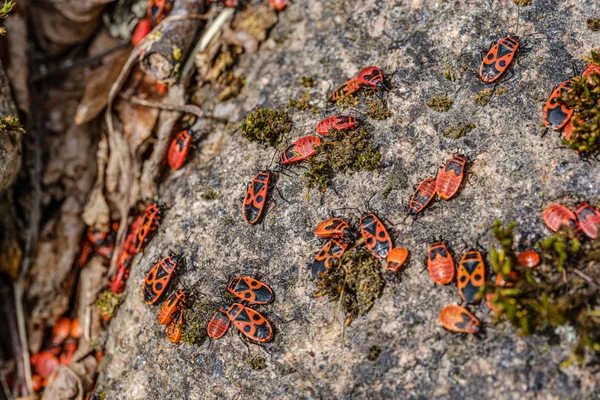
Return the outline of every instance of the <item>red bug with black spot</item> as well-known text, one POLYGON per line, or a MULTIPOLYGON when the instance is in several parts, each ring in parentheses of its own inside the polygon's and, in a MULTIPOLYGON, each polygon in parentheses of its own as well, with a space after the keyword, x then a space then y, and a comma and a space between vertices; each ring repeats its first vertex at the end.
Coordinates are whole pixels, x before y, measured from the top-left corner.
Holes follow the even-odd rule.
POLYGON ((183 310, 182 309, 178 310, 169 324, 168 323, 167 332, 167 336, 168 340, 175 344, 179 343, 181 339, 182 333, 180 329, 180 325, 184 324, 184 319, 183 310))
POLYGON ((158 316, 158 322, 162 325, 166 325, 170 323, 174 318, 185 306, 188 299, 190 295, 190 290, 184 289, 178 289, 170 295, 167 299, 162 305, 159 311, 158 316))
POLYGON ((480 331, 480 323, 478 319, 466 309, 458 305, 446 305, 439 315, 439 319, 444 328, 454 332, 476 334, 480 331))
POLYGON ((437 284, 444 285, 450 283, 454 279, 455 271, 454 261, 444 242, 441 240, 430 245, 427 260, 427 268, 431 278, 437 284))
POLYGON ((267 170, 259 171, 248 186, 242 207, 242 214, 244 221, 250 224, 256 224, 260 219, 264 210, 271 183, 271 172, 267 170))
POLYGON ((385 87, 384 77, 382 72, 380 68, 373 66, 368 67, 360 71, 356 78, 361 84, 379 89, 384 89, 385 87))
POLYGON ((148 0, 147 11, 147 16, 151 18, 152 24, 154 27, 161 22, 166 16, 170 10, 170 3, 165 0, 148 0))
POLYGON ((360 220, 360 230, 363 237, 364 237, 366 246, 374 257, 382 259, 385 259, 392 248, 392 241, 390 236, 384 225, 374 213, 364 213, 360 220))
POLYGON ((112 293, 119 294, 123 292, 125 288, 125 282, 129 276, 129 271, 132 261, 136 254, 135 243, 138 231, 144 218, 140 216, 133 222, 127 235, 121 252, 118 257, 116 262, 117 270, 115 274, 110 281, 110 286, 112 293))
POLYGON ((574 112, 574 110, 558 103, 557 101, 561 96, 564 93, 568 92, 572 86, 572 80, 570 79, 564 82, 563 82, 555 89, 554 89, 544 106, 543 111, 543 119, 546 127, 555 130, 559 130, 565 126, 569 121, 574 112))
POLYGON ((530 250, 526 251, 524 251, 519 253, 517 256, 517 260, 520 265, 525 266, 529 268, 533 268, 537 266, 540 262, 540 257, 539 255, 536 251, 530 250))
POLYGON ((136 253, 142 251, 147 243, 156 232, 159 226, 162 216, 161 206, 154 203, 150 203, 145 208, 141 225, 136 235, 135 248, 136 253))
POLYGON ((156 263, 147 274, 141 290, 142 297, 146 303, 150 305, 155 303, 162 295, 167 287, 176 268, 182 259, 182 255, 171 254, 156 263))
MULTIPOLYGON (((593 74, 600 74, 600 66, 590 63, 583 72, 582 75, 584 77, 588 77, 593 74)), ((589 83, 592 80, 588 80, 589 83)))
POLYGON ((231 321, 225 312, 218 310, 214 315, 209 322, 207 329, 208 336, 214 339, 218 339, 225 335, 230 326, 231 321))
POLYGON ((409 210, 412 215, 416 215, 420 212, 435 198, 436 194, 436 179, 432 178, 426 178, 418 185, 416 190, 411 199, 409 205, 409 210))
POLYGON ((520 41, 519 37, 510 35, 501 39, 489 49, 482 62, 480 67, 479 76, 482 81, 486 83, 492 83, 499 79, 507 70, 516 54, 519 47, 520 41))
POLYGON ((77 265, 80 267, 84 267, 92 254, 93 254, 93 246, 87 239, 83 239, 81 246, 80 254, 77 260, 77 265))
POLYGON ((585 235, 592 239, 597 239, 598 235, 598 229, 600 225, 600 212, 586 202, 582 202, 577 205, 575 212, 578 219, 579 223, 578 225, 585 235))
POLYGON ((456 195, 463 181, 465 168, 467 163, 467 158, 462 155, 454 155, 440 171, 439 169, 436 179, 436 192, 438 196, 444 200, 449 200, 456 195))
POLYGON ((263 282, 247 276, 239 276, 232 279, 229 283, 227 289, 230 293, 239 298, 248 302, 256 304, 267 304, 273 301, 274 296, 271 288, 263 282))
POLYGON ((315 154, 315 148, 321 144, 321 139, 317 136, 304 136, 295 141, 292 145, 288 146, 283 152, 280 157, 280 165, 289 165, 297 163, 307 159, 315 154))
POLYGON ((350 243, 349 239, 343 238, 334 238, 330 241, 332 241, 332 245, 330 251, 331 256, 335 258, 341 258, 345 253, 350 243))
POLYGON ((313 278, 319 278, 327 274, 331 270, 334 256, 330 252, 333 245, 333 240, 329 240, 317 254, 312 264, 310 264, 313 278))
POLYGON ((319 237, 327 239, 332 238, 352 238, 353 235, 347 222, 342 219, 337 217, 334 217, 323 221, 318 224, 314 231, 314 234, 319 237))
POLYGON ((357 118, 353 116, 348 115, 346 116, 334 116, 328 117, 322 120, 318 123, 316 127, 316 131, 319 135, 324 136, 328 135, 332 129, 339 131, 348 130, 352 130, 356 128, 357 124, 357 118))
POLYGON ((258 342, 267 342, 271 340, 273 336, 273 330, 267 319, 258 312, 250 308, 238 303, 233 303, 228 309, 224 308, 219 309, 221 312, 226 314, 237 329, 247 337, 252 340, 258 342))
POLYGON ((387 271, 393 274, 397 273, 407 260, 409 253, 407 249, 401 248, 393 248, 388 254, 386 261, 386 271, 387 271))
POLYGON ((481 299, 477 296, 484 284, 485 280, 485 266, 483 258, 480 252, 476 250, 470 250, 462 256, 458 267, 457 284, 461 298, 469 304, 473 304, 478 303, 481 299))
POLYGON ((193 144, 195 140, 194 132, 188 129, 186 129, 177 133, 170 145, 168 150, 167 157, 168 163, 171 169, 176 170, 182 168, 193 144))
POLYGON ((333 92, 330 99, 334 102, 343 97, 351 95, 359 91, 363 86, 360 80, 354 78, 349 80, 342 85, 333 92))
POLYGON ((544 222, 553 232, 557 232, 563 225, 571 228, 573 231, 576 237, 581 238, 582 233, 578 223, 576 215, 571 210, 565 206, 560 204, 552 204, 545 209, 542 214, 544 222))

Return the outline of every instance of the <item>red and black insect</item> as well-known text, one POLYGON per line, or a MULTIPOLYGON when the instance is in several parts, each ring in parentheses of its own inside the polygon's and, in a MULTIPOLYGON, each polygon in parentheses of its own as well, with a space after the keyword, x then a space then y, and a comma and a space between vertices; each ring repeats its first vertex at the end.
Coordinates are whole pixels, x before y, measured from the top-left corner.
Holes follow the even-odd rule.
POLYGON ((576 215, 571 210, 565 206, 560 204, 552 204, 545 209, 542 214, 544 222, 553 232, 557 232, 563 225, 572 229, 576 237, 581 237, 582 233, 578 223, 576 215))
POLYGON ((426 178, 418 185, 416 190, 411 199, 409 205, 409 209, 411 214, 416 215, 424 209, 434 198, 436 194, 436 179, 432 178, 426 178))
POLYGON ((331 256, 335 258, 341 258, 345 253, 350 243, 350 241, 346 238, 335 238, 330 241, 332 241, 332 245, 330 251, 331 256))
POLYGON ((328 117, 322 120, 317 124, 316 129, 317 134, 324 136, 328 135, 332 129, 339 131, 348 130, 352 130, 356 128, 357 124, 357 118, 353 116, 348 115, 346 116, 334 116, 328 117))
POLYGON ((363 85, 373 87, 379 89, 384 89, 385 87, 384 77, 382 72, 380 68, 373 66, 369 66, 371 67, 367 67, 360 71, 356 79, 363 85))
POLYGON ((288 4, 288 0, 269 0, 270 4, 278 11, 283 11, 287 5, 288 4))
POLYGON ((92 229, 87 229, 87 236, 89 241, 94 245, 94 249, 98 254, 107 259, 111 258, 114 251, 116 236, 119 227, 119 223, 120 222, 116 221, 111 223, 108 231, 104 231, 92 229))
POLYGON ((311 270, 313 278, 319 278, 327 274, 331 270, 333 261, 333 257, 330 252, 333 244, 333 240, 328 240, 325 244, 321 250, 317 254, 311 266, 311 270))
POLYGON ((468 159, 462 155, 454 155, 438 173, 436 179, 436 192, 438 196, 444 200, 449 200, 456 195, 463 181, 465 168, 468 159))
POLYGON ((245 221, 250 224, 254 224, 260 220, 265 207, 270 186, 271 176, 271 172, 267 170, 259 171, 248 186, 242 207, 242 216, 245 221))
POLYGON ((81 251, 77 261, 77 265, 80 267, 84 267, 89 259, 93 252, 94 251, 93 246, 87 239, 83 239, 81 245, 81 251))
POLYGON ((169 283, 174 272, 178 264, 182 258, 182 254, 176 255, 172 254, 164 258, 155 264, 147 274, 141 290, 142 297, 147 304, 153 304, 161 297, 169 283))
POLYGON ((430 245, 427 260, 427 265, 428 271, 433 281, 438 284, 444 285, 450 283, 454 278, 455 272, 454 261, 443 240, 430 245))
POLYGON ((161 207, 154 203, 150 203, 145 208, 141 225, 137 232, 135 244, 135 253, 142 251, 147 243, 156 232, 159 226, 162 216, 161 207))
POLYGON ((581 202, 583 203, 578 204, 575 210, 575 213, 577 217, 579 222, 579 226, 581 230, 587 236, 592 239, 596 239, 598 236, 598 229, 600 225, 600 212, 586 202, 581 202))
POLYGON ((600 74, 600 66, 590 63, 586 68, 582 74, 583 77, 588 77, 593 74, 596 73, 596 74, 600 74))
POLYGON ((345 83, 334 91, 331 96, 331 100, 334 102, 343 97, 351 95, 359 91, 363 86, 361 82, 357 78, 353 78, 345 83))
POLYGON ((168 325, 167 330, 167 336, 168 340, 175 344, 179 343, 182 337, 182 333, 180 327, 184 322, 183 310, 178 310, 171 321, 168 325))
POLYGON ((233 303, 228 309, 224 308, 219 309, 221 312, 225 313, 237 329, 250 339, 259 342, 267 342, 271 340, 273 336, 273 330, 267 319, 258 312, 250 308, 238 303, 233 303))
POLYGON ((530 250, 526 251, 523 251, 517 255, 517 260, 520 265, 532 268, 536 267, 540 262, 540 257, 539 255, 536 251, 530 250))
POLYGON ((446 305, 439 315, 439 319, 444 328, 454 332, 476 334, 479 332, 480 326, 479 320, 465 308, 458 305, 446 305))
POLYGON ((478 303, 480 300, 477 296, 485 281, 485 267, 482 255, 478 250, 471 250, 464 254, 459 262, 457 280, 458 291, 463 300, 470 304, 478 303))
POLYGON ((280 165, 289 165, 303 161, 315 154, 315 148, 321 144, 321 139, 317 136, 304 136, 295 141, 292 145, 288 146, 283 152, 280 157, 280 165))
POLYGON ((386 260, 386 271, 387 271, 395 275, 400 269, 407 259, 409 254, 408 250, 403 248, 393 248, 388 254, 386 260))
POLYGON ((208 336, 214 339, 218 339, 222 337, 226 333, 230 326, 231 321, 225 312, 221 311, 217 311, 214 315, 209 322, 207 329, 208 336))
POLYGON ((152 26, 151 19, 147 17, 139 21, 134 30, 131 36, 131 42, 134 47, 138 45, 152 30, 152 26))
POLYGON ((328 239, 331 238, 352 238, 353 235, 347 222, 346 222, 340 218, 335 217, 323 221, 318 224, 314 231, 314 234, 319 237, 328 239))
POLYGON ((519 47, 520 41, 519 37, 510 35, 501 39, 489 49, 482 62, 480 67, 479 76, 482 81, 486 83, 492 83, 499 79, 505 72, 511 63, 519 47))
POLYGON ((176 134, 170 145, 168 150, 167 157, 168 163, 171 169, 177 170, 183 167, 183 166, 195 139, 194 134, 191 130, 187 129, 183 130, 176 134))
POLYGON ((561 83, 551 94, 544 106, 543 111, 543 116, 545 127, 555 130, 559 130, 567 124, 573 114, 574 110, 558 103, 557 101, 562 95, 570 90, 572 86, 572 80, 570 79, 561 83))
POLYGON ((118 257, 116 262, 117 270, 115 274, 110 281, 110 286, 113 293, 118 294, 122 293, 125 288, 125 281, 128 280, 131 263, 136 254, 135 243, 138 231, 144 218, 140 215, 132 224, 125 240, 122 250, 118 257))
POLYGON ((267 285, 260 281, 247 276, 239 276, 232 279, 229 283, 227 289, 233 295, 243 300, 256 304, 266 304, 272 301, 274 297, 272 289, 267 285))
POLYGON ((188 299, 190 295, 190 290, 184 289, 178 289, 170 295, 167 299, 162 305, 159 311, 158 316, 158 322, 162 325, 166 325, 170 323, 177 313, 182 311, 185 306, 188 299))
POLYGON ((151 18, 152 24, 154 27, 161 22, 166 16, 170 10, 170 3, 167 2, 167 0, 149 0, 147 7, 147 16, 151 18))
POLYGON ((360 228, 362 236, 364 237, 366 246, 374 257, 382 259, 385 259, 392 248, 392 240, 384 225, 374 213, 364 213, 360 220, 360 228))

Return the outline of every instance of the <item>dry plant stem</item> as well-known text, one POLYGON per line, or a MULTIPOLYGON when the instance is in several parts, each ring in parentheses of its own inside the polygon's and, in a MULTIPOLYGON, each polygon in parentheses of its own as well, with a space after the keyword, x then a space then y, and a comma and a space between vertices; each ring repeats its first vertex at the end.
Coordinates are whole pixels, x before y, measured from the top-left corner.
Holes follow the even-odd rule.
POLYGON ((0 380, 6 399, 11 400, 13 399, 12 395, 8 386, 8 384, 6 380, 6 377, 3 371, 0 371, 0 380))
POLYGON ((597 290, 600 289, 600 285, 594 281, 591 277, 579 270, 580 269, 575 268, 573 271, 580 277, 590 284, 590 285, 594 286, 597 290))
POLYGON ((26 395, 33 393, 32 380, 31 375, 32 377, 30 362, 29 363, 30 357, 27 338, 27 334, 22 301, 23 297, 22 286, 22 280, 20 279, 12 285, 15 298, 15 306, 19 336, 22 358, 22 367, 26 383, 27 391, 26 395))
POLYGON ((122 95, 120 97, 129 102, 133 104, 169 111, 174 111, 196 115, 199 118, 204 116, 202 109, 200 107, 190 104, 182 105, 163 103, 156 102, 142 99, 135 97, 126 97, 122 95))

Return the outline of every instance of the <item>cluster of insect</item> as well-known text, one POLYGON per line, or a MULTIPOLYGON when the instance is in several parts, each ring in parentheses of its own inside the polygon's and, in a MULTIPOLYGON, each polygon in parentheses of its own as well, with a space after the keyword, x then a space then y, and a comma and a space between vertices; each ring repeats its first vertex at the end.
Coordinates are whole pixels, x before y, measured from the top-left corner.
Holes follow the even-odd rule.
MULTIPOLYGON (((318 135, 310 135, 301 137, 285 148, 279 157, 279 164, 274 171, 279 171, 284 168, 300 163, 315 155, 317 147, 321 145, 321 136, 327 136, 333 131, 344 131, 356 129, 360 119, 351 115, 336 115, 327 117, 318 122, 315 130, 318 135)), ((264 212, 268 194, 273 187, 273 172, 267 169, 258 172, 248 185, 242 204, 242 216, 247 223, 252 224, 259 222, 264 212)), ((357 77, 348 81, 333 93, 331 98, 334 102, 342 96, 354 94, 364 87, 368 87, 378 90, 387 89, 382 70, 374 65, 360 71, 357 77)))
POLYGON ((245 276, 237 276, 230 281, 227 287, 227 291, 234 296, 242 301, 234 303, 226 307, 221 307, 213 316, 209 322, 207 328, 208 336, 214 339, 218 339, 224 336, 232 323, 246 338, 256 342, 269 342, 273 337, 273 328, 267 319, 257 311, 244 304, 250 304, 263 305, 271 303, 274 299, 274 295, 272 289, 264 283, 251 277, 245 276))
POLYGON ((561 204, 552 204, 545 209, 542 214, 543 219, 549 229, 556 233, 562 225, 570 228, 576 238, 583 239, 586 237, 592 239, 597 239, 598 235, 598 228, 600 224, 600 212, 596 209, 586 202, 581 202, 576 207, 574 212, 567 207, 561 204))

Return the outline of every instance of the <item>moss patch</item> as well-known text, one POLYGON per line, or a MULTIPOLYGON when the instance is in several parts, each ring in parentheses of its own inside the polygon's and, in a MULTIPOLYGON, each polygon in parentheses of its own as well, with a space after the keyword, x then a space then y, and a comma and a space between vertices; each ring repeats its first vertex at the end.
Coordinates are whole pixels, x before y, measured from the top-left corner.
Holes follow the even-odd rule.
POLYGON ((315 156, 308 159, 309 172, 305 173, 306 182, 306 186, 309 190, 313 188, 318 188, 322 191, 326 191, 326 187, 337 172, 346 172, 363 170, 372 171, 378 168, 381 157, 381 155, 372 140, 371 134, 365 130, 361 128, 353 131, 333 131, 326 137, 322 141, 321 145, 315 148, 315 156))
POLYGON ((196 301, 189 307, 184 310, 184 323, 180 327, 182 334, 181 341, 188 344, 200 344, 208 337, 207 332, 207 327, 208 323, 216 311, 213 305, 208 300, 202 299, 197 301, 196 301))
POLYGON ((566 328, 576 333, 578 341, 573 354, 582 361, 586 348, 600 353, 600 293, 596 285, 600 278, 600 265, 597 261, 600 257, 600 241, 588 242, 582 247, 578 241, 570 238, 572 232, 562 231, 536 245, 542 250, 542 265, 532 269, 518 265, 514 248, 513 230, 517 224, 511 222, 505 230, 499 221, 495 221, 494 233, 499 245, 492 245, 490 249, 492 270, 508 279, 512 273, 514 286, 510 287, 500 287, 488 285, 487 291, 492 293, 496 296, 493 302, 500 310, 500 316, 505 318, 525 335, 542 332, 550 332, 566 328))
POLYGON ((301 82, 302 86, 309 88, 311 88, 315 86, 315 80, 311 77, 306 77, 306 76, 301 78, 301 82))
POLYGON ((600 18, 589 18, 586 22, 589 29, 593 31, 600 31, 600 18))
POLYGON ((451 107, 453 103, 453 101, 452 100, 448 98, 446 94, 443 95, 438 97, 436 97, 432 98, 427 104, 427 106, 433 109, 438 112, 444 112, 448 111, 451 107))
POLYGON ((483 107, 487 105, 491 99, 492 95, 492 90, 490 89, 483 89, 479 92, 472 98, 474 102, 483 107))
POLYGON ((513 0, 514 4, 522 7, 531 5, 532 0, 513 0))
POLYGON ((366 115, 373 119, 378 120, 384 120, 390 118, 392 114, 388 107, 386 99, 381 98, 372 101, 368 103, 369 110, 366 113, 366 115))
POLYGON ((255 141, 273 147, 280 141, 282 136, 290 132, 292 125, 292 121, 286 112, 282 110, 276 111, 257 108, 255 112, 250 113, 243 122, 241 127, 242 135, 250 141, 255 141))
POLYGON ((340 96, 335 102, 335 104, 340 110, 341 111, 347 108, 352 107, 358 105, 358 97, 356 93, 355 94, 345 95, 340 96))
POLYGON ((370 361, 375 362, 379 357, 381 353, 381 347, 378 345, 373 345, 368 349, 367 358, 370 361))
POLYGON ((461 75, 461 73, 460 69, 449 63, 445 63, 442 68, 442 71, 444 78, 450 81, 454 82, 460 79, 461 75))
POLYGON ((319 282, 315 297, 326 296, 332 301, 338 301, 346 316, 346 325, 350 324, 352 320, 367 313, 372 307, 376 299, 380 297, 383 291, 384 283, 380 261, 375 258, 367 251, 355 247, 345 253, 338 264, 333 266, 332 270, 319 282))
POLYGON ((109 319, 113 317, 121 302, 121 295, 114 294, 111 290, 106 290, 100 294, 95 302, 99 309, 101 314, 104 318, 109 319))
POLYGON ((0 118, 0 132, 19 132, 24 133, 25 131, 20 123, 19 118, 18 118, 11 116, 6 116, 8 117, 0 118))
POLYGON ((454 139, 458 139, 466 135, 472 131, 476 126, 474 123, 460 123, 456 125, 449 127, 443 132, 443 136, 454 139))
POLYGON ((266 368, 266 361, 264 357, 259 356, 255 356, 255 357, 247 359, 246 362, 250 367, 251 369, 256 370, 262 370, 266 368))
POLYGON ((205 200, 211 201, 209 200, 215 200, 222 196, 221 195, 221 194, 217 192, 214 188, 210 187, 200 196, 205 200))
POLYGON ((295 108, 301 110, 309 110, 316 114, 322 111, 316 106, 310 104, 311 97, 311 93, 304 93, 299 100, 289 99, 287 108, 295 108))

